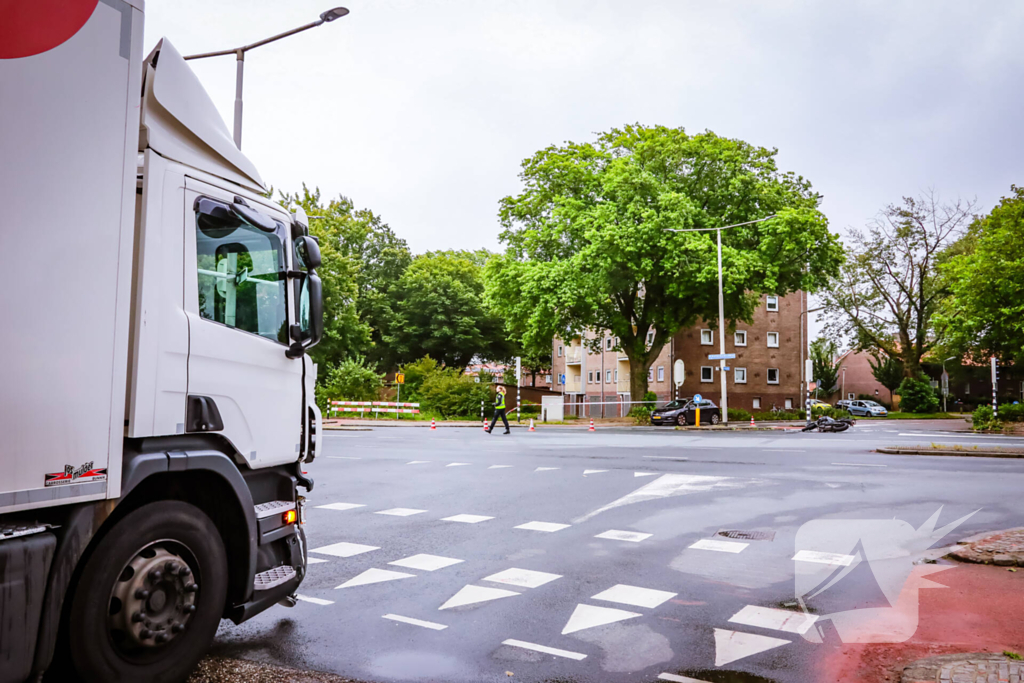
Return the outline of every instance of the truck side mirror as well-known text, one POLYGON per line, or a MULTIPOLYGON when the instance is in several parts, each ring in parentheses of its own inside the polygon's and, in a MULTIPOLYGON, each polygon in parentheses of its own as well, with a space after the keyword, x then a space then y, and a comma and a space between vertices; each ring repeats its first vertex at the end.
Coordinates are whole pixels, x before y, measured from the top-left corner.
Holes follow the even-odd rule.
POLYGON ((296 254, 302 262, 302 266, 311 271, 319 267, 322 262, 321 254, 317 242, 311 237, 307 235, 303 235, 294 240, 296 254))
MULTIPOLYGON (((322 339, 324 328, 324 314, 322 284, 321 280, 313 271, 308 274, 309 280, 310 327, 310 336, 307 348, 316 345, 322 339)), ((317 248, 316 254, 319 259, 319 251, 317 248)))
POLYGON ((292 359, 301 357, 305 351, 318 343, 322 339, 324 327, 324 314, 322 282, 314 271, 298 273, 297 277, 301 279, 301 285, 297 287, 298 292, 298 314, 300 319, 298 323, 291 326, 290 334, 292 341, 285 355, 292 359))

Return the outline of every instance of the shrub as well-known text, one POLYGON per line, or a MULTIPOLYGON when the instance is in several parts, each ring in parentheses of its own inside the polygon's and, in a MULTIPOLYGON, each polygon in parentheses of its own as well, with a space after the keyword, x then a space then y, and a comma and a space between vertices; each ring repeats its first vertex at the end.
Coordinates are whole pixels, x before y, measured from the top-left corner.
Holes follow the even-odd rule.
POLYGON ((528 405, 522 405, 521 410, 521 415, 539 415, 541 411, 541 405, 530 404, 528 405))
POLYGON ((650 415, 652 411, 651 407, 644 405, 637 405, 632 407, 628 414, 628 415, 634 419, 634 424, 643 426, 650 425, 650 415))
POLYGON ((403 389, 409 401, 415 402, 423 398, 418 392, 426 378, 439 370, 437 362, 428 356, 426 356, 418 360, 401 366, 401 372, 405 374, 405 380, 403 389))
POLYGON ((792 412, 781 412, 777 413, 765 412, 754 413, 753 418, 757 421, 793 420, 801 419, 802 414, 794 411, 792 412))
POLYGON ((323 401, 322 409, 327 407, 330 400, 341 400, 364 401, 377 399, 380 390, 383 385, 383 376, 365 364, 362 358, 346 360, 328 370, 317 393, 318 402, 323 401))
POLYGON ((1000 420, 1015 422, 1019 422, 1024 421, 1024 404, 1007 404, 1007 405, 998 405, 998 412, 1000 420))
POLYGON ((738 422, 749 422, 751 415, 748 411, 737 408, 728 408, 728 418, 731 423, 733 421, 738 422))
POLYGON ((922 414, 937 412, 940 404, 935 392, 928 382, 917 379, 905 378, 896 392, 900 397, 900 407, 903 412, 922 414))
POLYGON ((812 417, 816 418, 821 416, 825 416, 833 418, 839 418, 849 416, 847 411, 830 406, 814 406, 812 409, 812 417))
POLYGON ((987 405, 980 405, 972 412, 972 425, 973 429, 980 430, 995 429, 999 427, 999 423, 995 420, 991 406, 987 405))
POLYGON ((455 368, 442 368, 430 373, 423 379, 419 389, 423 409, 436 412, 446 419, 459 416, 472 416, 476 418, 479 414, 481 401, 490 402, 491 393, 487 385, 476 382, 473 376, 464 375, 455 368))

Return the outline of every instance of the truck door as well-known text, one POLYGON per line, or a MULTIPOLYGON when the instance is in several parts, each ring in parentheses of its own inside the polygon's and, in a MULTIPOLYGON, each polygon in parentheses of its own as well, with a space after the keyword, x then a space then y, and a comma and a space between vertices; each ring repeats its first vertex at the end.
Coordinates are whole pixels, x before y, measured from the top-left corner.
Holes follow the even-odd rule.
MULTIPOLYGON (((286 272, 291 266, 291 240, 285 219, 251 201, 249 207, 274 221, 276 228, 255 225, 231 209, 237 197, 216 187, 188 178, 186 182, 185 233, 185 308, 189 323, 188 397, 212 398, 224 424, 221 431, 253 468, 293 462, 298 458, 304 408, 302 399, 303 361, 286 357, 289 327, 294 321, 294 306, 289 306, 286 272)), ((186 431, 197 428, 186 423, 186 431)))

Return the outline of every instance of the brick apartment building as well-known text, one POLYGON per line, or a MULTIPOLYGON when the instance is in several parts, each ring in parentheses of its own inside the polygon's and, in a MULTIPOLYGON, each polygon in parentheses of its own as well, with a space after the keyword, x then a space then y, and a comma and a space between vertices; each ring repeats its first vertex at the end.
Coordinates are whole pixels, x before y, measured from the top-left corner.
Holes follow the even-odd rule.
MULTIPOLYGON (((729 407, 755 412, 769 410, 773 407, 799 409, 802 405, 802 371, 807 341, 807 295, 801 291, 783 297, 763 296, 750 324, 738 323, 734 334, 727 333, 725 353, 736 353, 736 359, 728 361, 727 384, 729 407)), ((565 396, 568 412, 593 416, 620 416, 629 411, 629 366, 627 357, 616 349, 617 340, 608 333, 587 333, 588 344, 599 337, 601 350, 593 353, 582 348, 579 338, 567 342, 555 337, 552 349, 554 383, 552 388, 565 396)), ((720 405, 719 361, 708 360, 708 355, 719 353, 718 331, 699 321, 694 327, 681 330, 665 346, 649 370, 648 385, 661 402, 698 393, 720 405), (685 378, 677 393, 672 380, 672 368, 676 359, 684 360, 685 378)))

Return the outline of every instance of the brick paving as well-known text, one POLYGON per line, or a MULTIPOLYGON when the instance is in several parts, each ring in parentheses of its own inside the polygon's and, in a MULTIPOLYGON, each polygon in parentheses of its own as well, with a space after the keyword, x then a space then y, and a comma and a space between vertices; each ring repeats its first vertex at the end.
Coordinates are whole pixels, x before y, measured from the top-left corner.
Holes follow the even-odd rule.
POLYGON ((983 653, 966 653, 963 654, 942 655, 916 661, 903 669, 901 683, 1024 683, 1024 662, 1011 659, 1001 654, 983 653))
POLYGON ((999 566, 1024 566, 1024 527, 976 536, 962 541, 959 546, 951 554, 954 558, 966 561, 999 566))

